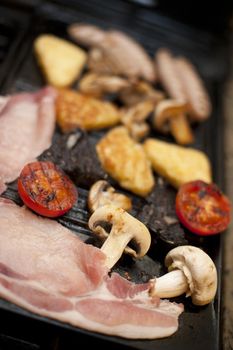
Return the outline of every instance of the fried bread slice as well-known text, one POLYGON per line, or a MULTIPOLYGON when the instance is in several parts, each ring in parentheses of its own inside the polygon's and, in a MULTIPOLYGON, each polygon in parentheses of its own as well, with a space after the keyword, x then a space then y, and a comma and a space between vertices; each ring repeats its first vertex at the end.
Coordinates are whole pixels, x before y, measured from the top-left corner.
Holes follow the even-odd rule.
POLYGON ((59 91, 59 93, 56 102, 56 109, 57 121, 59 125, 63 132, 67 132, 71 131, 76 128, 80 128, 86 130, 96 130, 116 125, 120 120, 120 113, 115 105, 109 102, 99 100, 90 96, 79 93, 69 89, 63 89, 59 91))
POLYGON ((208 183, 212 181, 211 171, 211 167, 210 162, 207 156, 201 151, 195 149, 187 148, 162 141, 155 139, 147 139, 144 144, 144 149, 148 157, 152 164, 153 169, 175 187, 177 188, 184 183, 195 180, 202 180, 208 183))
POLYGON ((104 170, 112 176, 116 180, 117 180, 122 187, 131 191, 134 193, 144 197, 151 191, 155 183, 150 163, 146 156, 142 146, 134 141, 130 136, 126 128, 122 126, 119 126, 109 131, 98 143, 96 147, 97 153, 104 170))
POLYGON ((85 51, 72 43, 65 40, 49 34, 44 34, 37 37, 34 43, 34 48, 35 52, 38 62, 41 67, 47 82, 48 83, 56 87, 67 87, 71 85, 79 76, 85 64, 87 59, 87 55, 85 51))

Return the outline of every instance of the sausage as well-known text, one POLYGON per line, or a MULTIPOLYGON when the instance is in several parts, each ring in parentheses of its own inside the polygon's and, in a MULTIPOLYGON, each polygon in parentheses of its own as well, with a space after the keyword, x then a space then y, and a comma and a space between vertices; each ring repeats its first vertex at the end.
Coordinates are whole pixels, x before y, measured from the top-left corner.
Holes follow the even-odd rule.
POLYGON ((210 99, 206 90, 204 84, 199 75, 196 69, 190 61, 183 57, 175 58, 175 63, 176 69, 179 75, 179 77, 183 85, 187 98, 190 108, 190 115, 192 120, 202 121, 208 118, 211 112, 212 108, 211 104, 210 99))
POLYGON ((68 33, 72 39, 76 41, 78 43, 88 47, 91 47, 96 45, 103 41, 106 35, 106 32, 97 27, 93 25, 86 24, 82 24, 82 23, 78 24, 74 23, 75 24, 71 24, 68 28, 68 33))
POLYGON ((171 54, 170 51, 164 48, 162 48, 157 51, 155 57, 159 79, 170 98, 181 100, 179 101, 185 103, 187 100, 183 85, 178 75, 174 61, 174 59, 171 54))
MULTIPOLYGON (((175 61, 171 54, 169 50, 163 48, 159 49, 155 57, 157 65, 157 70, 160 82, 161 82, 169 96, 176 100, 180 103, 187 104, 187 97, 182 83, 180 79, 176 68, 175 61)), ((169 122, 170 131, 173 136, 178 144, 186 145, 193 143, 194 137, 186 115, 185 113, 180 113, 179 115, 170 118, 170 124, 169 122)), ((164 101, 160 102, 164 104, 164 101)))

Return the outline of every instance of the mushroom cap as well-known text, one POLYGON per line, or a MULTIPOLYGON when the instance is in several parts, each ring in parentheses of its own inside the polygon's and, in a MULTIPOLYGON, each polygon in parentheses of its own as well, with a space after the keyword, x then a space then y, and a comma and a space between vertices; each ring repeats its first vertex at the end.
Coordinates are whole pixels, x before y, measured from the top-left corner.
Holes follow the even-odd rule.
POLYGON ((110 235, 113 243, 115 240, 115 251, 120 247, 122 241, 123 243, 132 241, 133 245, 134 246, 130 247, 125 245, 125 249, 123 249, 120 255, 123 253, 123 250, 128 254, 132 255, 136 258, 140 258, 146 254, 150 246, 151 242, 151 236, 149 231, 144 224, 125 211, 125 210, 114 205, 107 205, 97 208, 90 218, 88 223, 91 230, 103 240, 108 239, 110 242, 110 235), (104 224, 109 224, 112 226, 110 232, 107 232, 105 228, 104 229, 104 224))
POLYGON ((153 122, 156 129, 160 131, 165 133, 169 131, 169 123, 170 119, 176 117, 181 114, 185 113, 188 111, 188 107, 187 103, 181 100, 175 99, 165 99, 167 100, 163 100, 158 103, 155 109, 153 122))
POLYGON ((113 204, 125 210, 130 210, 132 206, 132 204, 131 199, 126 196, 126 195, 116 192, 116 191, 107 181, 103 180, 98 180, 100 181, 95 182, 90 189, 88 196, 88 207, 91 212, 94 212, 98 207, 109 204, 113 204))
POLYGON ((188 246, 180 246, 173 249, 169 252, 165 258, 165 264, 169 271, 176 269, 182 270, 188 281, 189 289, 187 295, 191 295, 192 300, 193 304, 198 305, 203 305, 207 304, 213 300, 215 296, 217 288, 217 273, 216 268, 212 260, 202 249, 192 246, 186 245, 188 246))

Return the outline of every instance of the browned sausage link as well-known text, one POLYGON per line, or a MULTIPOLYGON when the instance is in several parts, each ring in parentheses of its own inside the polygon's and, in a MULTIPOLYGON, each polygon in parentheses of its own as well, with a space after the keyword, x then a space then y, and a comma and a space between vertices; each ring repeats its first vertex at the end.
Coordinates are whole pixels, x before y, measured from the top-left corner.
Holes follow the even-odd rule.
MULTIPOLYGON (((175 63, 174 59, 168 49, 159 49, 156 55, 157 68, 159 79, 169 96, 182 102, 186 102, 187 100, 185 92, 176 70, 175 63)), ((174 137, 177 143, 184 145, 192 143, 194 139, 192 131, 188 121, 184 114, 179 114, 178 117, 171 118, 170 123, 170 131, 174 137)))
POLYGON ((186 102, 186 95, 184 91, 183 87, 176 70, 174 60, 169 50, 162 48, 157 51, 155 58, 157 66, 158 73, 159 79, 164 88, 168 95, 172 98, 177 99, 183 102, 186 102))
POLYGON ((183 84, 190 107, 190 114, 193 120, 197 120, 202 121, 209 117, 212 109, 210 99, 206 90, 204 84, 199 75, 195 67, 185 58, 179 56, 175 61, 176 68, 182 83, 183 84))
POLYGON ((122 32, 115 30, 110 30, 108 33, 105 43, 106 43, 105 50, 108 50, 110 57, 118 58, 119 64, 121 64, 123 71, 127 70, 123 73, 127 76, 137 77, 141 77, 148 81, 153 82, 156 80, 156 69, 151 58, 145 50, 142 45, 141 45, 131 37, 122 32))
POLYGON ((85 46, 90 47, 94 46, 100 43, 105 38, 106 32, 100 29, 100 28, 93 25, 84 24, 80 23, 74 23, 69 26, 67 31, 71 38, 76 41, 76 42, 85 46))

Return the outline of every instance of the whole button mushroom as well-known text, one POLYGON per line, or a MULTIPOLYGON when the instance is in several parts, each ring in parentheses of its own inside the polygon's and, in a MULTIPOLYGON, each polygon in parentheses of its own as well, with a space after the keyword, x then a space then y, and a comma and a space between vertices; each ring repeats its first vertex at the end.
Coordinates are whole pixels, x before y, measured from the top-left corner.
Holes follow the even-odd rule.
POLYGON ((204 251, 196 247, 186 245, 188 246, 180 246, 173 249, 169 252, 165 258, 165 264, 169 272, 163 276, 155 279, 154 285, 151 291, 151 295, 166 298, 178 296, 186 292, 186 296, 191 296, 193 304, 198 305, 205 305, 211 302, 215 296, 217 288, 217 272, 213 261, 204 251))
POLYGON ((128 213, 125 210, 114 205, 105 205, 97 208, 91 216, 88 223, 91 230, 101 239, 105 241, 100 250, 106 254, 106 265, 110 270, 120 258, 124 252, 136 258, 140 258, 144 256, 149 249, 151 242, 151 236, 145 225, 128 213), (110 233, 105 227, 111 225, 110 233), (131 241, 132 247, 127 246, 131 241))

